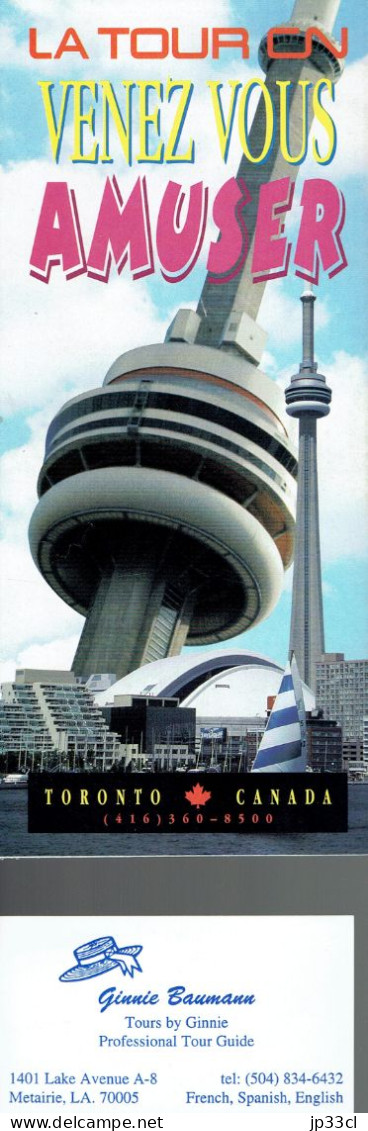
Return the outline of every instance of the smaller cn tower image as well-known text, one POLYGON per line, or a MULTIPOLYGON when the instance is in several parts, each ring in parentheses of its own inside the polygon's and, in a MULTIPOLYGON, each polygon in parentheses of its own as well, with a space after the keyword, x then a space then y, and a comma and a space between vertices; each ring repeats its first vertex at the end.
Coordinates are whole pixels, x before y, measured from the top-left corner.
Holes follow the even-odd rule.
MULTIPOLYGON (((282 593, 284 574, 294 557, 297 474, 297 453, 290 438, 282 391, 259 368, 267 337, 256 320, 266 283, 252 283, 251 265, 261 184, 284 177, 295 181, 300 167, 287 161, 276 142, 267 161, 251 163, 243 155, 237 175, 245 181, 252 199, 245 214, 250 243, 241 272, 219 286, 206 279, 196 311, 179 309, 168 330, 165 343, 139 347, 119 356, 108 370, 102 387, 94 387, 64 405, 50 424, 38 486, 39 500, 29 528, 33 558, 46 581, 64 601, 87 618, 72 666, 75 673, 85 678, 96 672, 113 672, 119 678, 150 661, 178 654, 185 643, 198 646, 222 642, 247 631, 269 615, 282 593)), ((323 650, 319 560, 318 534, 316 467, 316 418, 328 410, 330 394, 312 359, 313 296, 303 295, 305 348, 301 370, 286 393, 287 412, 300 418, 300 464, 297 555, 294 582, 292 644, 304 680, 310 682, 315 654, 323 650), (305 632, 300 630, 300 621, 309 621, 305 632)), ((308 83, 309 125, 312 121, 312 86, 323 75, 336 82, 342 68, 329 48, 316 36, 309 58, 302 58, 303 30, 313 24, 331 38, 340 0, 296 0, 290 21, 276 39, 280 54, 295 49, 296 58, 270 58, 264 36, 258 54, 278 118, 278 80, 290 80, 289 143, 299 152, 303 128, 303 89, 308 83)), ((264 100, 259 101, 250 133, 252 152, 261 153, 265 135, 264 100)))
POLYGON ((323 375, 319 373, 314 357, 314 310, 315 296, 310 289, 306 289, 301 297, 303 308, 303 358, 297 374, 293 376, 285 394, 287 413, 299 419, 299 457, 296 540, 294 565, 290 652, 295 654, 301 679, 315 690, 315 664, 325 650, 324 635, 318 495, 317 450, 317 420, 329 413, 332 394, 323 375))

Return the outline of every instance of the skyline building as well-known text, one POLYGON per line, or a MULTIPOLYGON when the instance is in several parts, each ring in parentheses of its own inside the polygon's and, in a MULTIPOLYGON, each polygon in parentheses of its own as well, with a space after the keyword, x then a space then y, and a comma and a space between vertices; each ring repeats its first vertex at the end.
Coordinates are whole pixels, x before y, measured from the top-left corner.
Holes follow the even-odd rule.
POLYGON ((307 764, 314 773, 325 772, 340 772, 344 769, 343 762, 342 729, 333 719, 325 718, 322 710, 316 709, 306 713, 307 764))
POLYGON ((322 654, 316 666, 316 706, 322 709, 326 718, 335 719, 342 729, 343 741, 353 743, 359 742, 362 746, 364 735, 364 720, 368 714, 368 659, 352 660, 346 660, 344 653, 335 652, 322 654))
POLYGON ((179 700, 174 697, 128 696, 115 696, 112 704, 101 708, 105 720, 110 729, 119 735, 122 751, 126 750, 124 768, 132 764, 134 769, 142 754, 151 768, 171 770, 190 761, 195 761, 196 712, 194 708, 187 708, 179 705, 179 700))
MULTIPOLYGON (((74 672, 85 679, 95 672, 115 672, 118 678, 147 662, 178 653, 185 643, 198 646, 221 642, 251 629, 272 611, 282 591, 284 571, 293 559, 297 460, 284 420, 283 397, 276 385, 258 368, 267 337, 255 320, 266 283, 252 283, 251 267, 261 184, 287 176, 294 183, 300 166, 288 162, 276 144, 266 162, 251 163, 243 156, 237 175, 246 182, 251 198, 247 206, 248 248, 241 272, 220 285, 205 281, 197 310, 179 310, 167 333, 165 343, 131 350, 118 358, 108 371, 103 387, 70 400, 54 418, 47 433, 45 458, 38 481, 39 500, 29 528, 32 557, 45 579, 61 598, 87 618, 73 663, 74 672)), ((290 21, 274 42, 281 54, 295 49, 296 59, 268 58, 266 36, 261 41, 259 58, 266 75, 266 85, 275 107, 275 129, 279 137, 279 79, 289 79, 289 143, 298 154, 303 141, 304 97, 311 123, 313 83, 323 74, 335 82, 342 68, 330 49, 316 37, 309 58, 303 59, 303 30, 315 23, 330 37, 340 0, 296 0, 290 21)), ((264 99, 260 99, 250 133, 251 152, 261 153, 266 130, 264 99)))
POLYGON ((99 770, 110 769, 120 755, 120 738, 108 728, 102 713, 95 701, 93 691, 79 681, 71 671, 40 669, 17 669, 14 682, 2 683, 0 705, 0 767, 7 772, 8 768, 21 770, 93 768, 99 770))

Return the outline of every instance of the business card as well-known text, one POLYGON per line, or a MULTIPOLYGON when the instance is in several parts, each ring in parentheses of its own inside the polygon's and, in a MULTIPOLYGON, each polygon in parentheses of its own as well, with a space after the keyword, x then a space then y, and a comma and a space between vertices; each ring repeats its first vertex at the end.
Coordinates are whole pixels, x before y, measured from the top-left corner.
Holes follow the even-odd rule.
POLYGON ((16 1117, 46 1115, 49 1127, 92 1127, 97 1113, 121 1119, 115 1126, 136 1127, 138 1118, 157 1120, 174 1113, 192 1119, 221 1113, 227 1125, 259 1112, 304 1115, 306 1129, 318 1108, 327 1113, 353 1112, 353 918, 349 916, 113 917, 4 918, 3 922, 1 990, 4 1023, 2 1033, 2 1111, 16 1117))

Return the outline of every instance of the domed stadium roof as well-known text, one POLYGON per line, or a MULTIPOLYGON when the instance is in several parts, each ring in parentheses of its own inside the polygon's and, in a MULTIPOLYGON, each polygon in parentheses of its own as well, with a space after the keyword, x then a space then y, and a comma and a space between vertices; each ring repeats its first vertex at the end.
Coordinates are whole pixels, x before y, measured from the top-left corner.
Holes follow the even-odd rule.
MULTIPOLYGON (((268 696, 276 695, 279 688, 283 668, 272 660, 256 653, 240 649, 232 651, 224 648, 197 652, 188 651, 178 656, 166 658, 143 666, 115 683, 107 690, 95 697, 99 706, 113 703, 115 696, 128 695, 138 695, 179 698, 182 705, 195 707, 199 717, 252 717, 265 714, 268 696)), ((309 689, 305 687, 305 704, 307 709, 312 709, 316 703, 309 689)))

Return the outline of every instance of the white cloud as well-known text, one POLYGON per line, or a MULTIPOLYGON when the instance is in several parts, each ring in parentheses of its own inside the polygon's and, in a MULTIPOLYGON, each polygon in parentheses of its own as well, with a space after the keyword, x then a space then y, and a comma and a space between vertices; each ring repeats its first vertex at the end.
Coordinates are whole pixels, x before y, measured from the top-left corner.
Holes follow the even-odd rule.
POLYGON ((6 682, 13 682, 16 669, 30 668, 58 670, 70 670, 78 642, 78 635, 72 635, 66 638, 61 637, 45 644, 34 644, 19 650, 14 659, 0 663, 0 684, 6 682))
POLYGON ((294 568, 292 564, 286 571, 284 574, 283 592, 292 593, 293 579, 294 568))
MULTIPOLYGON (((336 182, 352 176, 367 176, 368 164, 368 56, 345 67, 343 74, 335 88, 335 102, 326 97, 325 104, 328 108, 337 130, 337 148, 331 165, 318 165, 309 157, 304 167, 305 176, 320 176, 332 179, 336 182)), ((326 138, 325 131, 315 124, 311 134, 319 139, 321 152, 326 150, 326 138)))
MULTIPOLYGON (((3 410, 4 415, 43 406, 58 394, 59 405, 63 397, 101 384, 108 367, 119 353, 136 345, 162 340, 166 327, 155 308, 145 279, 132 282, 130 274, 118 276, 112 272, 108 286, 83 277, 66 282, 59 268, 54 269, 48 286, 29 276, 29 261, 45 184, 49 180, 64 179, 48 162, 23 162, 2 173, 1 182, 3 209, 1 225, 2 249, 6 270, 2 276, 2 322, 0 345, 3 369, 3 410), (11 222, 16 206, 16 220, 11 222)), ((78 173, 70 179, 76 186, 81 219, 87 247, 100 204, 102 179, 93 180, 93 193, 89 179, 78 173)))
MULTIPOLYGON (((79 53, 64 54, 60 60, 36 60, 30 58, 28 50, 28 37, 17 36, 14 23, 4 21, 3 45, 1 55, 2 62, 10 66, 28 66, 35 72, 47 71, 51 65, 56 73, 68 63, 68 73, 73 74, 75 69, 86 68, 92 64, 103 64, 105 74, 110 66, 115 69, 129 58, 129 70, 138 73, 142 66, 142 60, 133 60, 130 55, 129 36, 119 37, 118 61, 109 62, 110 41, 108 36, 97 34, 97 27, 126 27, 130 29, 157 26, 170 28, 178 21, 171 0, 160 0, 159 18, 153 16, 151 0, 141 0, 138 14, 135 0, 125 0, 123 19, 120 4, 115 0, 105 0, 102 14, 100 0, 84 0, 83 6, 76 0, 27 0, 13 0, 15 19, 17 11, 27 19, 28 25, 37 28, 37 50, 50 52, 54 55, 67 28, 74 27, 90 59, 84 61, 79 53)), ((201 5, 186 3, 185 20, 181 20, 182 50, 198 50, 200 46, 198 31, 201 27, 224 26, 231 24, 230 5, 228 0, 202 0, 201 5)), ((164 68, 167 74, 168 60, 154 59, 155 76, 164 68)), ((159 49, 157 37, 151 50, 159 49)), ((191 60, 191 70, 196 69, 196 62, 191 60)), ((197 65, 203 69, 203 60, 197 65)))
MULTIPOLYGON (((72 22, 82 16, 83 27, 95 28, 101 24, 101 7, 100 0, 84 0, 82 10, 78 0, 56 0, 50 5, 49 0, 13 0, 13 6, 29 18, 41 18, 60 32, 60 27, 77 26, 72 22)), ((201 0, 200 13, 197 5, 187 3, 185 11, 185 25, 189 29, 193 26, 211 26, 214 22, 214 15, 229 15, 230 7, 227 0, 201 0)), ((137 4, 132 0, 125 0, 124 9, 124 26, 137 27, 152 26, 153 21, 151 0, 141 0, 139 7, 139 24, 137 20, 137 4)), ((104 26, 110 26, 110 22, 115 21, 115 26, 122 26, 122 20, 117 25, 116 16, 121 13, 121 5, 115 0, 105 0, 103 12, 104 26)), ((160 0, 160 18, 163 22, 161 26, 172 26, 173 20, 172 0, 160 0)))
POLYGON ((32 436, 31 440, 18 448, 5 452, 0 461, 0 475, 2 486, 2 508, 7 518, 7 531, 9 535, 9 523, 17 523, 25 514, 30 513, 36 499, 36 486, 38 474, 42 462, 44 449, 44 430, 40 429, 37 434, 32 436))
MULTIPOLYGON (((295 302, 295 297, 286 293, 283 280, 273 280, 267 286, 260 306, 259 317, 260 323, 269 335, 267 346, 271 351, 275 351, 276 355, 280 353, 280 346, 284 349, 296 343, 300 346, 295 360, 299 359, 302 322, 302 305, 295 302)), ((315 306, 315 325, 317 330, 325 328, 328 324, 330 317, 328 304, 324 299, 319 299, 315 306)), ((302 293, 303 285, 301 281, 300 286, 300 293, 302 293)))
POLYGON ((18 47, 17 38, 15 32, 15 27, 10 23, 3 21, 0 24, 0 64, 5 67, 12 66, 15 60, 23 67, 25 64, 25 52, 18 52, 18 47))
POLYGON ((267 349, 265 349, 262 355, 260 367, 262 371, 271 377, 276 377, 279 372, 279 368, 277 363, 277 359, 274 354, 267 349))
POLYGON ((335 585, 333 585, 326 580, 322 580, 322 590, 323 596, 328 598, 337 596, 338 590, 335 585))
POLYGON ((336 129, 336 150, 329 164, 318 163, 312 154, 312 140, 316 139, 321 155, 326 153, 327 141, 325 128, 315 118, 310 133, 307 156, 300 168, 292 209, 286 220, 286 232, 290 234, 297 229, 300 218, 300 201, 303 182, 309 178, 324 178, 332 181, 338 185, 351 177, 367 177, 368 161, 368 56, 345 66, 341 78, 335 86, 335 96, 334 100, 325 92, 322 100, 323 104, 333 121, 336 129))
POLYGON ((2 642, 2 658, 8 672, 8 662, 12 666, 22 666, 23 661, 20 652, 27 646, 40 645, 58 638, 54 651, 56 656, 61 652, 71 634, 80 634, 84 620, 59 598, 44 581, 32 560, 28 543, 28 524, 37 501, 36 486, 39 471, 42 464, 45 430, 51 413, 47 409, 29 418, 30 440, 19 447, 5 452, 0 461, 0 478, 2 487, 3 537, 0 544, 1 554, 0 597, 0 638, 2 642))
POLYGON ((23 519, 18 528, 19 542, 12 537, 2 544, 1 603, 1 635, 4 658, 9 657, 27 644, 48 641, 56 636, 65 637, 83 627, 83 619, 58 598, 45 583, 33 563, 28 546, 27 533, 27 523, 23 519))
POLYGON ((326 562, 343 558, 366 557, 368 549, 368 500, 367 487, 368 479, 366 431, 368 404, 368 363, 358 357, 352 357, 343 351, 337 351, 331 364, 323 366, 323 371, 333 392, 330 415, 318 424, 318 443, 320 486, 320 513, 323 559, 326 562))

